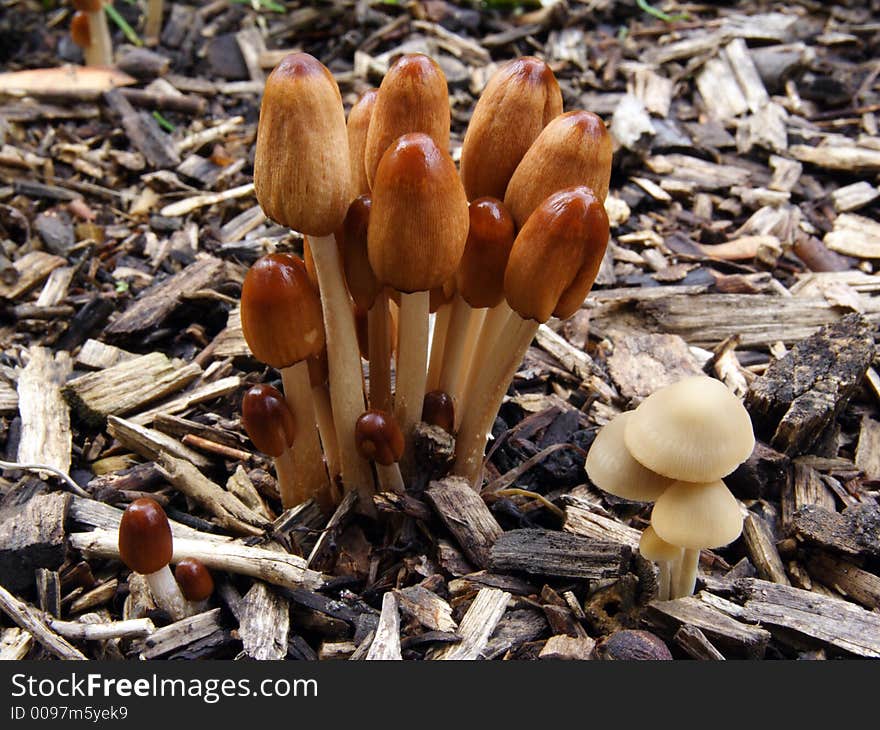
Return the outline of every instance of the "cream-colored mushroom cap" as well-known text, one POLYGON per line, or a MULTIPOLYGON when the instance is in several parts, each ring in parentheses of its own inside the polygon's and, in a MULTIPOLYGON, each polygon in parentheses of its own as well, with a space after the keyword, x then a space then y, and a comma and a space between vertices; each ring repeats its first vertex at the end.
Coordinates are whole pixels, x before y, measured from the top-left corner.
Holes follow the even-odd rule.
POLYGON ((659 537, 654 529, 649 525, 642 533, 639 544, 639 551, 642 556, 648 560, 659 562, 670 562, 680 559, 682 550, 681 547, 667 542, 659 537))
POLYGON ((750 417, 740 400, 719 381, 705 376, 694 376, 657 390, 641 403, 628 423, 624 436, 627 447, 634 458, 649 469, 672 479, 693 482, 710 482, 728 475, 752 453, 755 440, 750 417))
POLYGON ((742 530, 743 519, 736 499, 721 480, 708 483, 675 482, 659 497, 652 511, 651 524, 658 536, 664 541, 690 549, 717 548, 728 544, 739 536, 742 530))
POLYGON ((599 431, 588 453, 585 464, 585 469, 591 481, 601 489, 620 498, 638 501, 655 501, 673 481, 673 480, 650 471, 631 456, 624 443, 624 432, 628 423, 634 412, 630 411, 620 414, 599 431))

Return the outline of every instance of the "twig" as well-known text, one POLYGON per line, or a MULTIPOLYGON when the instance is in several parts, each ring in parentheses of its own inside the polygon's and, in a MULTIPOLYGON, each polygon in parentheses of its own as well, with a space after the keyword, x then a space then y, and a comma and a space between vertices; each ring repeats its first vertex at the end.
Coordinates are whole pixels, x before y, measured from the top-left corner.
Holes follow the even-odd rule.
POLYGON ((18 469, 30 471, 46 471, 54 474, 63 480, 68 486, 71 492, 81 497, 91 498, 91 495, 80 487, 74 480, 61 470, 49 465, 43 464, 26 464, 0 460, 0 468, 5 469, 18 469))

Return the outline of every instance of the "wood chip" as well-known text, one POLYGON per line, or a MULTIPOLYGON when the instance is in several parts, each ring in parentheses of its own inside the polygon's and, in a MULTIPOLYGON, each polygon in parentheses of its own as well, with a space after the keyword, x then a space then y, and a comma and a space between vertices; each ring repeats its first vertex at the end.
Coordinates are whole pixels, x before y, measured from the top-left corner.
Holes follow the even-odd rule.
POLYGON ((366 660, 401 660, 400 631, 400 620, 397 600, 394 593, 389 591, 384 594, 382 604, 382 609, 372 642, 366 656, 366 660))
POLYGON ((44 464, 54 467, 66 474, 70 468, 72 443, 69 410, 61 394, 63 384, 72 369, 69 354, 63 351, 55 353, 41 346, 31 346, 28 351, 28 363, 20 374, 18 384, 18 401, 21 418, 21 435, 18 447, 17 461, 24 464, 44 464))
POLYGON ((475 566, 483 568, 489 565, 491 547, 502 532, 502 529, 482 499, 471 487, 466 480, 458 477, 450 477, 433 483, 426 492, 426 496, 445 525, 453 535, 467 557, 475 566))
POLYGON ((95 427, 103 426, 108 415, 125 415, 141 409, 144 405, 177 392, 202 374, 202 369, 195 363, 186 364, 173 361, 160 352, 153 352, 142 356, 124 360, 111 367, 73 379, 64 386, 63 392, 71 406, 85 422, 95 427))
POLYGON ((240 623, 238 633, 243 645, 242 653, 245 657, 256 660, 279 660, 286 657, 288 649, 288 639, 290 615, 288 601, 274 591, 265 583, 256 581, 242 599, 239 605, 240 623))
POLYGON ((817 640, 823 644, 858 656, 874 658, 880 657, 880 614, 868 611, 843 600, 822 596, 813 592, 754 579, 747 579, 742 582, 742 592, 745 599, 745 618, 775 629, 784 629, 817 640))
POLYGON ((783 358, 772 363, 765 374, 752 383, 745 402, 755 424, 756 432, 774 448, 789 455, 801 453, 811 446, 824 428, 835 419, 861 382, 874 356, 873 325, 857 314, 851 314, 800 342, 783 358))
POLYGON ((699 629, 715 644, 723 650, 740 657, 755 659, 763 657, 771 634, 762 628, 738 621, 695 597, 689 597, 670 601, 655 601, 649 604, 648 611, 651 620, 666 626, 671 636, 683 626, 692 626, 699 629))
POLYGON ((474 660, 479 659, 497 625, 503 616, 510 598, 510 594, 494 588, 484 588, 479 591, 461 621, 458 631, 462 638, 461 642, 442 648, 429 657, 436 660, 474 660))
POLYGON ((595 540, 564 532, 534 529, 519 529, 502 533, 492 547, 490 566, 497 570, 519 571, 534 575, 585 579, 594 580, 617 577, 624 573, 629 562, 630 554, 628 547, 619 543, 595 540))

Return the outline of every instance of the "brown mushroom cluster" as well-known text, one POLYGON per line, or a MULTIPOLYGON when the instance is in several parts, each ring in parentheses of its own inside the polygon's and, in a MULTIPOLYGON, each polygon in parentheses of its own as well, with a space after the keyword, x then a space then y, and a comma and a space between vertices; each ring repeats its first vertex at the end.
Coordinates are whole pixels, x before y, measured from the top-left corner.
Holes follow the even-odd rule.
POLYGON ((593 484, 612 495, 629 500, 654 503, 650 526, 643 531, 639 547, 642 556, 657 563, 660 571, 659 599, 664 600, 692 595, 695 586, 700 550, 723 547, 734 541, 742 531, 743 519, 739 503, 722 481, 751 455, 755 441, 750 417, 739 399, 720 381, 704 376, 694 376, 655 391, 633 411, 621 413, 600 430, 587 456, 585 469, 593 484))
POLYGON ((167 613, 174 622, 203 611, 214 590, 214 583, 210 571, 200 560, 194 557, 185 557, 174 561, 174 543, 170 524, 163 508, 153 499, 144 497, 131 502, 121 518, 118 534, 118 544, 119 556, 129 569, 144 576, 157 607, 167 613), (172 562, 178 563, 173 574, 169 566, 172 562))
POLYGON ((296 52, 285 57, 269 76, 262 103, 254 168, 256 196, 267 216, 305 236, 304 261, 289 254, 273 254, 258 261, 247 275, 242 292, 242 329, 255 357, 281 372, 284 392, 249 391, 242 406, 245 426, 256 446, 274 458, 283 505, 290 508, 311 496, 330 508, 344 491, 358 493, 361 513, 374 514, 374 491, 405 491, 418 474, 413 430, 426 419, 457 437, 454 471, 478 487, 487 436, 509 384, 540 324, 553 316, 566 318, 578 309, 593 284, 608 241, 608 220, 603 206, 610 179, 611 139, 601 119, 584 110, 563 113, 561 92, 550 68, 538 58, 524 57, 502 64, 477 102, 463 145, 460 172, 449 153, 450 107, 446 78, 435 60, 420 54, 404 54, 392 65, 379 87, 363 94, 346 119, 339 90, 330 72, 310 55, 296 52), (315 375, 317 358, 324 358, 327 370, 315 375))

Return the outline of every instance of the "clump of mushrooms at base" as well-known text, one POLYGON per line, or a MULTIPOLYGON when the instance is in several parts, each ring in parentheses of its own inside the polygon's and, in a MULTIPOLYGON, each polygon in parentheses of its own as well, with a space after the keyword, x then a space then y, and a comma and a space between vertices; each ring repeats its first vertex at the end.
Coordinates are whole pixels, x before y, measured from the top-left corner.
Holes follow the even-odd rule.
POLYGON ((255 194, 267 216, 304 236, 306 265, 290 254, 273 254, 255 263, 245 279, 242 300, 243 331, 255 357, 281 373, 284 395, 249 394, 245 404, 245 425, 255 444, 275 459, 283 504, 287 509, 312 496, 327 511, 347 493, 356 493, 359 512, 375 517, 374 494, 378 491, 411 492, 425 487, 415 439, 421 421, 428 421, 456 438, 452 471, 480 491, 484 453, 491 428, 512 379, 541 323, 554 316, 565 320, 579 308, 593 284, 609 238, 609 224, 604 208, 611 172, 611 140, 603 122, 589 111, 563 111, 561 90, 548 64, 534 57, 519 58, 502 64, 477 102, 464 142, 459 169, 450 155, 450 104, 446 78, 429 56, 405 53, 392 64, 379 88, 365 92, 346 118, 339 89, 331 73, 311 55, 296 52, 285 57, 267 79, 260 116, 254 170, 255 194), (313 383, 314 398, 307 397, 305 363, 325 352, 327 383, 313 383), (329 407, 318 408, 320 391, 329 407))

